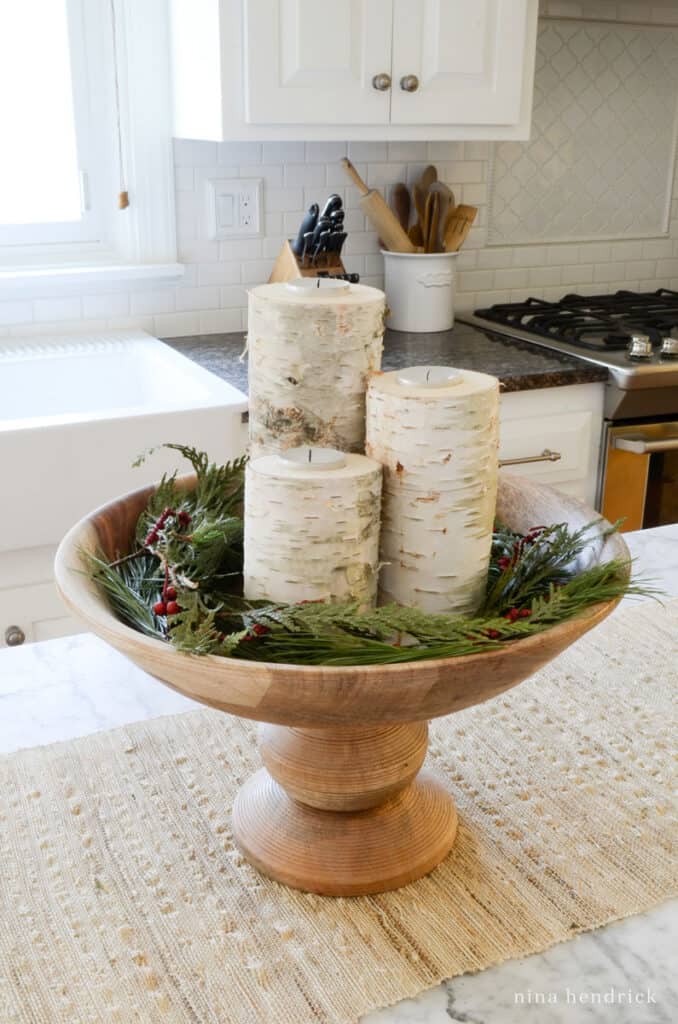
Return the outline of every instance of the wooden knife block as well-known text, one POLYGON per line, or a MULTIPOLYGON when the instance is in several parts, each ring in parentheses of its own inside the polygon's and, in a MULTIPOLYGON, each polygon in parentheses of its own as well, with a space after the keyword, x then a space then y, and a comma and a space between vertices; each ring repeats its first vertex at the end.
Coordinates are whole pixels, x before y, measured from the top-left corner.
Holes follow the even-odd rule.
POLYGON ((332 274, 342 274, 346 273, 344 266, 339 255, 335 253, 321 253, 316 264, 311 266, 310 260, 301 261, 292 250, 290 242, 286 239, 279 253, 269 279, 269 283, 292 281, 300 277, 317 277, 319 272, 328 272, 332 274))

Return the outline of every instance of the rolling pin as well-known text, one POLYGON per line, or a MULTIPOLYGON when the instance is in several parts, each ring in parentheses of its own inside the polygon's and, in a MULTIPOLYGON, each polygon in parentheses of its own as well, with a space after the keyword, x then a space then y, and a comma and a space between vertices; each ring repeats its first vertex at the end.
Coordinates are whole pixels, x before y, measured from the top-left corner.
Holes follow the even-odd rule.
POLYGON ((358 173, 353 165, 347 158, 343 158, 342 163, 347 173, 361 193, 360 207, 384 243, 385 248, 397 252, 415 252, 416 248, 409 238, 402 226, 379 192, 373 189, 369 189, 358 173))

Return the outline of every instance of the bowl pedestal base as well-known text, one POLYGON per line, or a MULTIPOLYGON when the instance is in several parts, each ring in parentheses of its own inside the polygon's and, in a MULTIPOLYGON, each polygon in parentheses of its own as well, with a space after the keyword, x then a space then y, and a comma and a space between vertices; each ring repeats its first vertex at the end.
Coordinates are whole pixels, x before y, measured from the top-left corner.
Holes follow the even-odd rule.
POLYGON ((245 857, 261 872, 289 886, 324 895, 345 896, 370 894, 398 888, 430 872, 449 852, 456 836, 457 816, 451 796, 429 771, 420 772, 427 751, 428 733, 427 723, 399 723, 385 726, 349 726, 322 728, 291 728, 269 724, 260 727, 260 749, 265 767, 253 775, 238 792, 233 811, 234 838, 245 857))

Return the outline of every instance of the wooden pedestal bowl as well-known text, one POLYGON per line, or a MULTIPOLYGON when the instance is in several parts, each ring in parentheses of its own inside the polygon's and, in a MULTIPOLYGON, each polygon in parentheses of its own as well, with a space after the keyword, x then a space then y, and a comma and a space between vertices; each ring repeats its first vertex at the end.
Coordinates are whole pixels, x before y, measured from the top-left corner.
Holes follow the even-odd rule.
MULTIPOLYGON (((258 663, 212 656, 198 657, 178 653, 165 643, 132 630, 114 617, 103 595, 83 573, 79 550, 102 550, 109 559, 130 550, 135 524, 153 488, 141 489, 102 507, 76 525, 63 540, 56 557, 56 581, 66 603, 92 630, 161 682, 210 707, 260 722, 260 749, 264 767, 248 780, 238 794, 232 815, 235 838, 245 857, 262 872, 287 885, 326 895, 361 895, 399 887, 428 873, 448 854, 456 835, 457 821, 453 799, 433 774, 421 770, 427 750, 428 720, 488 700, 524 680, 607 616, 617 602, 600 603, 573 619, 534 636, 504 644, 490 653, 405 664, 362 667, 316 667, 258 663)), ((548 487, 502 474, 497 511, 499 519, 523 533, 536 524, 565 522, 576 528, 594 520, 594 511, 548 487)), ((630 556, 620 535, 592 543, 583 564, 630 556)))

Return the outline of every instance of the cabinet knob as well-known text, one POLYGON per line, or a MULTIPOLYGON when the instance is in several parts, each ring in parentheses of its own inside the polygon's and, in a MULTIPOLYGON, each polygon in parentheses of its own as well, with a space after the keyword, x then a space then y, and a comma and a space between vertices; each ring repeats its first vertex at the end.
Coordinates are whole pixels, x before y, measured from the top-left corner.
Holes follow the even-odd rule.
POLYGON ((392 81, 391 76, 386 73, 378 73, 372 79, 372 85, 375 90, 380 91, 386 91, 391 88, 392 81))
POLYGON ((419 87, 419 80, 417 76, 413 74, 403 76, 400 80, 400 89, 407 92, 415 92, 419 87))
POLYGON ((5 632, 5 642, 8 647, 21 646, 25 641, 26 637, 24 631, 18 625, 10 625, 5 632))

